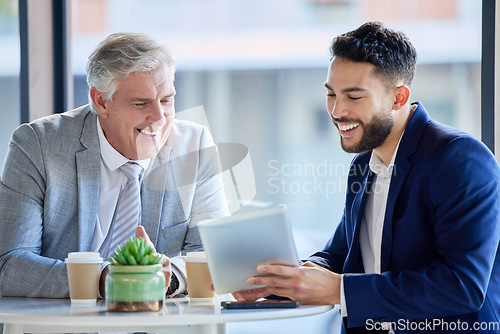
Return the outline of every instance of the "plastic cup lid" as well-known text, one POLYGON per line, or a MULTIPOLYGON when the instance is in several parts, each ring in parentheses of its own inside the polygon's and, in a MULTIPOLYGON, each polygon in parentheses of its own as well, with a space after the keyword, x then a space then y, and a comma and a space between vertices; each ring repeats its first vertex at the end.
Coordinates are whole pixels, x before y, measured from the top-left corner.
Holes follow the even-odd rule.
POLYGON ((186 254, 185 261, 188 262, 207 262, 206 256, 205 252, 189 252, 186 254))
POLYGON ((103 259, 98 252, 71 252, 65 260, 66 263, 102 263, 103 259))

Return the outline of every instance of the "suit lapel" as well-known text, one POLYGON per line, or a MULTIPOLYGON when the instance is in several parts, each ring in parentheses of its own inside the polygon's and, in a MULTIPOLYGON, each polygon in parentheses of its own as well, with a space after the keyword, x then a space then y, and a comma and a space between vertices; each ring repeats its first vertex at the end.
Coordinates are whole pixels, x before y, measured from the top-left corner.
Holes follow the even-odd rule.
POLYGON ((100 149, 97 132, 96 114, 89 112, 84 121, 82 133, 80 140, 85 149, 75 153, 76 159, 77 179, 78 187, 78 215, 79 243, 78 247, 79 251, 88 251, 91 247, 97 220, 99 197, 100 173, 100 149))
POLYGON ((351 242, 349 254, 344 269, 345 272, 354 272, 363 273, 364 271, 360 247, 360 229, 363 219, 367 196, 370 191, 373 177, 373 173, 367 167, 367 174, 362 183, 362 188, 356 195, 353 202, 353 208, 352 212, 356 212, 358 216, 353 217, 354 227, 353 237, 351 242))
POLYGON ((381 258, 381 272, 387 271, 392 251, 392 240, 393 220, 396 202, 399 194, 410 171, 412 164, 405 158, 395 162, 392 174, 388 197, 386 207, 382 239, 381 258))
POLYGON ((422 104, 418 104, 406 127, 400 142, 394 165, 386 207, 384 222, 384 227, 382 239, 381 262, 381 272, 387 271, 389 268, 390 259, 392 251, 392 237, 394 214, 397 209, 396 204, 398 198, 413 164, 410 161, 410 157, 417 151, 422 133, 426 125, 431 119, 422 104))
POLYGON ((159 231, 162 208, 164 202, 165 190, 173 189, 173 185, 167 184, 167 177, 169 173, 169 167, 170 155, 172 148, 168 146, 164 146, 157 155, 151 162, 150 166, 146 172, 141 190, 142 208, 142 223, 152 242, 156 245, 159 231))

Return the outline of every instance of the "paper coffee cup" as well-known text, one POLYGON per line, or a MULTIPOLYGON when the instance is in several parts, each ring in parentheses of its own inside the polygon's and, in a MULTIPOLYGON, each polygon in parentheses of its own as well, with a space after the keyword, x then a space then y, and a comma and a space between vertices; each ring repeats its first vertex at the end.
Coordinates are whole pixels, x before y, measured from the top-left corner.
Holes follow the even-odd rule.
POLYGON ((205 253, 203 252, 188 252, 185 259, 187 282, 188 295, 191 301, 211 301, 214 296, 214 292, 212 288, 212 281, 209 270, 205 253))
POLYGON ((72 305, 95 305, 98 297, 99 282, 101 270, 101 265, 103 260, 98 252, 73 252, 68 254, 68 256, 65 260, 67 268, 70 296, 72 305))

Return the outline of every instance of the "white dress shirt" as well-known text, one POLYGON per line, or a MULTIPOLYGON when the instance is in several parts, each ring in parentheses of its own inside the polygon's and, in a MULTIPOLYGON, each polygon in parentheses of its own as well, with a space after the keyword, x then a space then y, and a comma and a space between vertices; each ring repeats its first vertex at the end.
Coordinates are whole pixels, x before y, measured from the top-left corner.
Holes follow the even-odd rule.
MULTIPOLYGON (((397 146, 390 161, 389 166, 386 166, 377 154, 373 150, 369 163, 370 169, 374 174, 370 191, 367 195, 364 213, 360 230, 360 247, 365 273, 381 273, 381 249, 385 215, 387 202, 395 159, 399 148, 399 141, 397 146)), ((341 278, 340 294, 341 300, 340 308, 342 317, 347 317, 347 307, 345 299, 344 289, 343 274, 341 278)))
MULTIPOLYGON (((115 150, 107 140, 100 124, 99 119, 97 119, 97 129, 100 146, 100 180, 99 203, 97 222, 91 247, 91 251, 103 254, 107 254, 110 243, 110 237, 109 233, 114 213, 118 200, 121 189, 125 184, 127 180, 125 175, 119 168, 126 163, 131 161, 115 150)), ((174 296, 185 291, 187 286, 183 257, 179 256, 170 259, 172 272, 178 277, 179 285, 178 289, 170 296, 174 296)), ((148 159, 133 161, 140 165, 143 169, 141 173, 141 183, 152 159, 148 159)))
POLYGON ((380 273, 382 237, 386 207, 392 173, 394 165, 395 153, 388 167, 386 166, 375 152, 373 151, 369 164, 371 170, 375 175, 373 176, 371 190, 366 199, 365 210, 360 230, 360 246, 365 273, 380 273))
MULTIPOLYGON (((121 189, 125 184, 127 179, 123 172, 119 168, 130 160, 125 157, 115 150, 107 140, 100 125, 99 119, 97 119, 97 128, 100 146, 100 180, 99 205, 97 221, 92 244, 91 251, 98 252, 101 254, 108 254, 109 240, 106 239, 110 230, 113 216, 121 189)), ((141 181, 145 171, 149 167, 150 159, 134 161, 143 168, 141 175, 141 181)))

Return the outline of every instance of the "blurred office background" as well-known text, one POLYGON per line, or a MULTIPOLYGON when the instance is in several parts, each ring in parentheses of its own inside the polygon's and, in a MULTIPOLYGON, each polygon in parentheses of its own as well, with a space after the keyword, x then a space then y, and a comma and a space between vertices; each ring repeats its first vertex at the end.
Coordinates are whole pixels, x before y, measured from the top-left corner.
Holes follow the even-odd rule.
MULTIPOLYGON (((369 20, 384 21, 389 27, 406 32, 418 51, 418 69, 412 88, 412 100, 423 102, 434 119, 466 131, 481 139, 481 36, 482 2, 475 0, 146 0, 68 0, 68 20, 70 40, 71 108, 87 103, 87 87, 85 79, 85 66, 88 56, 96 45, 109 34, 120 31, 143 32, 169 45, 178 61, 176 108, 177 112, 202 105, 214 137, 217 143, 239 143, 248 147, 254 171, 256 191, 253 206, 288 204, 299 254, 303 258, 322 247, 334 230, 341 216, 348 168, 352 156, 340 150, 339 138, 325 109, 325 82, 329 60, 328 46, 334 36, 352 29, 369 20)), ((20 61, 18 0, 0 0, 0 162, 4 160, 10 135, 20 121, 20 61)), ((329 333, 332 319, 339 313, 332 312, 320 316, 293 320, 232 324, 228 327, 230 333, 329 333)))

